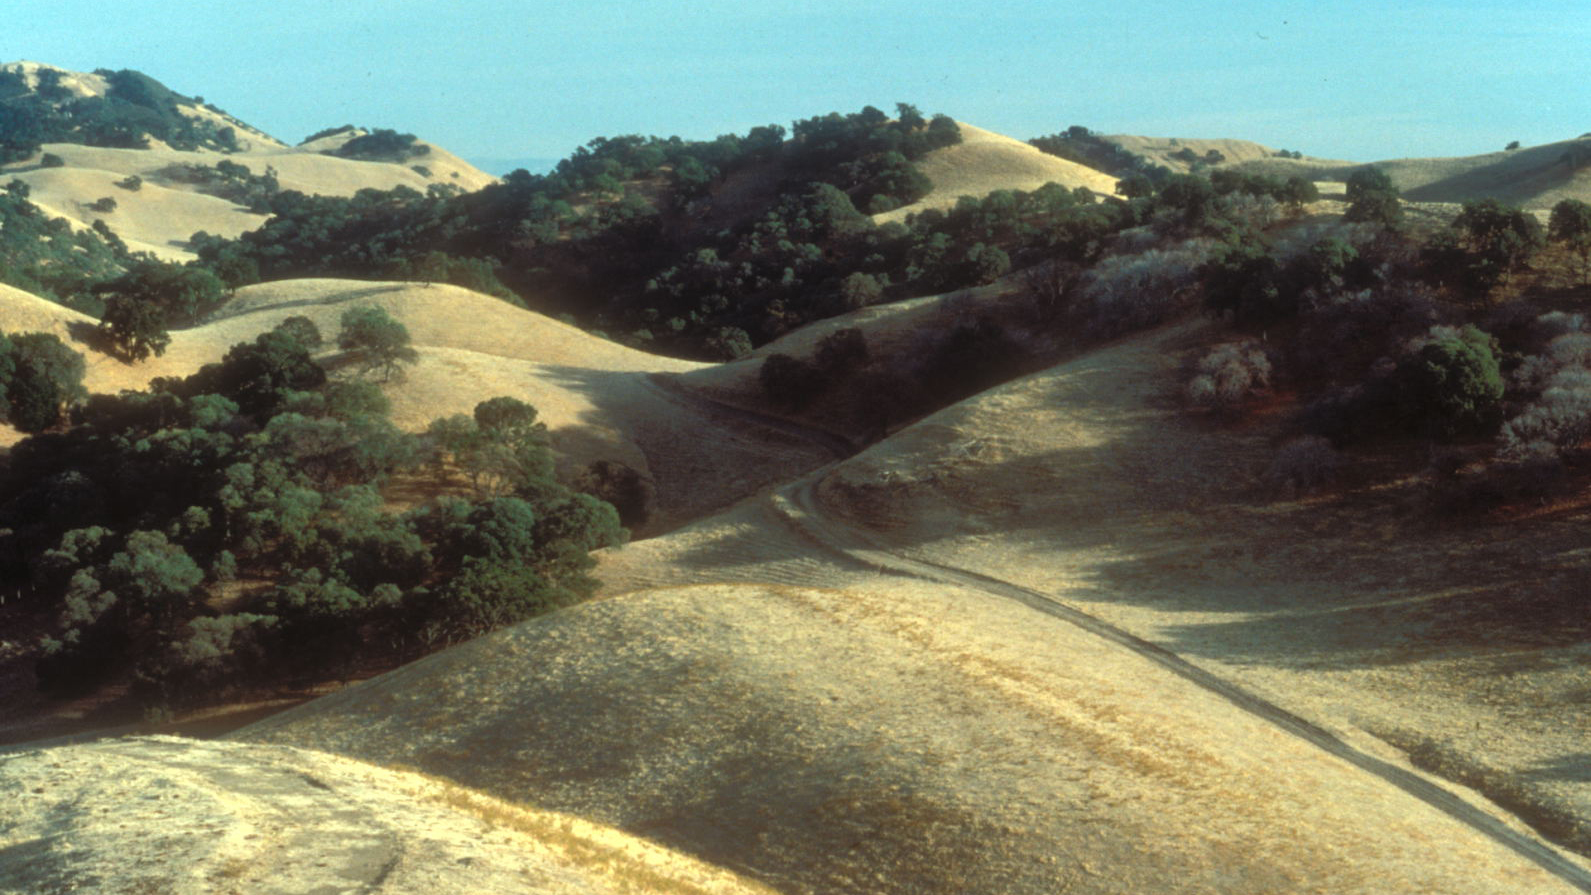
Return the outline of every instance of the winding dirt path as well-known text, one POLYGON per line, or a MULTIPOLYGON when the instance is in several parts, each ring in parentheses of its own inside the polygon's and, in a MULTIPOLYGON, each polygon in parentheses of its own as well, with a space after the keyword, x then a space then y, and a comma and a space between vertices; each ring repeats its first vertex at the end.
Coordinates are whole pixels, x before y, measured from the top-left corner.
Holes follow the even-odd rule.
POLYGON ((1424 775, 1386 761, 1357 748, 1330 731, 1201 668, 1170 651, 1067 604, 1055 596, 973 571, 899 555, 854 528, 824 514, 815 493, 824 476, 816 473, 769 496, 774 511, 807 539, 848 559, 887 572, 944 584, 976 589, 1020 603, 1120 645, 1228 701, 1234 705, 1391 784, 1483 834, 1581 890, 1591 893, 1591 873, 1547 844, 1513 827, 1424 775))

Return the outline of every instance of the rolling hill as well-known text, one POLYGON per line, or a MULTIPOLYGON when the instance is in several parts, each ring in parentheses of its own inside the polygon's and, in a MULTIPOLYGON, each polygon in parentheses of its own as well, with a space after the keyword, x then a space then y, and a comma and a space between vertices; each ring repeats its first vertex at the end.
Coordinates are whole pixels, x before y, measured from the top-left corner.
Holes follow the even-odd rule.
MULTIPOLYGON (((381 306, 407 327, 421 360, 384 387, 393 404, 392 418, 401 428, 419 432, 437 417, 470 412, 478 402, 503 394, 531 402, 550 429, 561 474, 568 479, 594 460, 618 461, 638 471, 658 493, 642 533, 661 531, 725 506, 769 484, 810 469, 833 457, 825 448, 763 424, 729 416, 732 411, 685 398, 655 382, 653 376, 685 373, 703 365, 639 352, 479 293, 444 284, 388 283, 323 279, 281 281, 244 288, 206 325, 174 332, 165 354, 133 365, 85 348, 95 320, 11 287, 0 286, 0 331, 51 331, 83 350, 89 362, 85 384, 92 393, 144 388, 155 377, 184 377, 291 316, 306 316, 333 342, 343 313, 354 306, 381 306)), ((335 366, 337 351, 330 346, 322 355, 335 366)), ((5 426, 9 442, 20 436, 5 426)))
POLYGON ((379 891, 386 893, 613 893, 643 891, 701 895, 770 892, 764 887, 633 837, 568 816, 524 809, 437 780, 302 750, 253 747, 168 737, 113 741, 0 757, 0 786, 7 803, 6 829, 0 842, 0 891, 33 893, 88 889, 107 892, 232 893, 379 891))
MULTIPOLYGON (((1173 310, 1094 332, 1091 317, 1045 312, 1021 272, 969 287, 868 306, 793 328, 730 363, 710 364, 651 355, 469 289, 436 283, 306 277, 245 286, 203 324, 174 332, 164 356, 133 364, 90 353, 88 388, 111 392, 190 373, 292 316, 307 317, 333 342, 345 310, 376 305, 407 326, 419 361, 382 385, 397 424, 410 432, 500 394, 535 405, 566 481, 597 460, 629 466, 649 489, 634 543, 597 553, 598 597, 480 637, 249 724, 223 741, 121 739, 0 754, 0 789, 19 810, 0 836, 0 889, 108 885, 155 890, 688 891, 819 893, 1552 893, 1591 890, 1591 782, 1587 756, 1584 504, 1507 508, 1520 516, 1450 519, 1429 510, 1430 446, 1411 435, 1363 450, 1367 467, 1325 494, 1284 493, 1269 468, 1293 427, 1293 381, 1232 412, 1194 410, 1184 397, 1190 371, 1209 348, 1253 333, 1198 314, 1202 273, 1218 242, 1162 215, 1163 233, 1133 217, 1079 248, 1059 302, 1092 302, 1088 275, 1115 264, 1109 310, 1126 318, 1158 300, 1173 310), (823 379, 821 399, 802 406, 775 400, 762 377, 774 355, 816 360, 832 335, 859 332, 875 377, 823 379), (983 353, 1025 367, 992 389, 972 378, 983 353), (938 356, 950 334, 998 335, 938 356), (1181 264, 1187 276, 1159 279, 1139 268, 1181 264)), ((359 133, 341 130, 292 149, 252 130, 236 154, 57 145, 64 167, 10 166, 49 212, 71 217, 94 191, 113 190, 127 239, 181 258, 181 230, 203 219, 224 233, 257 217, 166 177, 173 159, 226 158, 304 189, 343 196, 365 184, 489 183, 434 148, 414 167, 324 156, 359 133)), ((654 251, 658 233, 745 225, 783 180, 776 155, 757 156, 722 181, 657 214, 675 169, 656 161, 664 150, 640 137, 586 153, 593 169, 651 148, 628 200, 593 186, 575 197, 638 225, 596 238, 578 264, 611 265, 625 239, 654 251)), ((992 192, 1055 183, 1110 195, 1115 179, 966 124, 960 142, 921 156, 935 191, 878 223, 992 192)), ((1496 187, 1542 202, 1581 187, 1554 167, 1569 148, 1540 147, 1468 159, 1386 163, 1409 197, 1431 202, 1496 187)), ((791 203, 759 224, 795 265, 821 269, 824 214, 861 243, 875 235, 832 183, 818 208, 791 203)), ((1113 137, 1118 146, 1175 164, 1182 148, 1249 170, 1344 177, 1351 163, 1280 157, 1258 143, 1113 137)), ((46 330, 83 345, 95 321, 20 290, 0 286, 0 331, 46 330)), ((1266 223, 1279 245, 1348 233, 1323 202, 1266 223)), ((703 249, 670 274, 707 296, 753 265, 703 249)), ((550 219, 509 218, 515 251, 579 254, 550 219)), ((657 334, 685 327, 697 292, 674 309, 650 287, 657 334)), ((1363 325, 1345 267, 1326 323, 1363 325)), ((107 76, 61 73, 61 90, 104 96, 107 76)), ((1062 261, 1054 242, 1029 245, 1021 263, 1062 261)), ((1253 335, 1280 352, 1291 322, 1253 335)), ((905 254, 928 245, 880 240, 862 247, 905 254)), ((338 376, 349 360, 329 346, 316 358, 338 376)), ((1125 206, 1086 202, 1071 223, 1125 206)), ((1583 294, 1558 284, 1550 297, 1570 308, 1583 294)), ((1439 318, 1411 301, 1419 335, 1439 318)), ((0 661, 24 648, 0 638, 0 661)))
POLYGON ((961 893, 1196 891, 1214 892, 1569 891, 1558 879, 1385 782, 1366 776, 1129 652, 1015 603, 963 589, 877 578, 841 589, 723 584, 627 593, 484 638, 242 730, 236 736, 247 741, 307 745, 373 761, 406 763, 504 797, 597 819, 792 892, 961 893))
MULTIPOLYGON (((442 148, 421 141, 425 153, 409 163, 349 159, 329 154, 367 131, 351 128, 293 147, 211 107, 178 97, 171 107, 170 115, 230 128, 242 134, 236 151, 223 152, 204 147, 182 152, 152 138, 147 148, 135 149, 48 142, 35 155, 0 166, 0 176, 21 181, 32 189, 32 200, 50 214, 85 227, 101 219, 135 251, 148 251, 166 260, 191 260, 186 241, 199 230, 231 238, 261 225, 266 218, 236 203, 203 193, 180 170, 186 166, 213 167, 222 160, 241 166, 257 177, 273 171, 281 188, 313 195, 350 196, 362 189, 388 190, 402 185, 423 193, 433 185, 446 185, 470 192, 497 181, 442 148), (119 187, 117 183, 135 175, 144 183, 137 191, 119 187), (97 211, 90 207, 106 197, 116 200, 114 211, 97 211), (61 159, 60 167, 43 167, 42 160, 47 153, 61 159)), ((37 93, 40 71, 54 72, 62 89, 76 99, 105 97, 111 89, 104 75, 75 72, 29 62, 0 65, 0 72, 20 76, 37 93)))
MULTIPOLYGON (((1549 209, 1563 199, 1591 200, 1591 136, 1475 156, 1388 159, 1369 163, 1386 171, 1407 201, 1436 203, 1458 203, 1487 198, 1532 209, 1549 209)), ((1256 143, 1226 139, 1178 139, 1115 135, 1104 138, 1138 155, 1177 171, 1189 171, 1190 163, 1174 154, 1186 148, 1201 158, 1213 150, 1225 157, 1222 163, 1250 172, 1284 177, 1299 174, 1316 181, 1342 182, 1366 163, 1312 158, 1290 159, 1278 157, 1276 151, 1256 143)))
POLYGON ((1069 189, 1084 188, 1105 196, 1114 195, 1116 178, 1079 164, 1044 153, 1024 142, 960 122, 962 142, 953 146, 937 149, 924 156, 918 167, 933 183, 933 191, 913 204, 872 217, 878 223, 903 220, 907 215, 930 209, 951 208, 961 196, 982 197, 997 190, 1031 191, 1048 183, 1057 183, 1069 189))

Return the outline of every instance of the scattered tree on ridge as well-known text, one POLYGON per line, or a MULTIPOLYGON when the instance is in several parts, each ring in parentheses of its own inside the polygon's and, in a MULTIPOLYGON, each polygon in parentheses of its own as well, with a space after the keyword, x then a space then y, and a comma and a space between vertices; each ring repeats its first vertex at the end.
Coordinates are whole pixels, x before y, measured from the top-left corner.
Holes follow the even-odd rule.
POLYGON ((1371 166, 1356 170, 1346 181, 1346 197, 1350 205, 1343 218, 1348 221, 1376 223, 1384 227, 1395 227, 1402 219, 1402 210, 1399 200, 1399 191, 1384 170, 1371 166))
POLYGON ((384 309, 377 306, 364 306, 345 311, 340 319, 339 348, 352 353, 359 361, 363 372, 380 371, 383 381, 389 380, 402 363, 412 364, 418 361, 418 354, 410 345, 410 336, 406 326, 394 318, 384 309))

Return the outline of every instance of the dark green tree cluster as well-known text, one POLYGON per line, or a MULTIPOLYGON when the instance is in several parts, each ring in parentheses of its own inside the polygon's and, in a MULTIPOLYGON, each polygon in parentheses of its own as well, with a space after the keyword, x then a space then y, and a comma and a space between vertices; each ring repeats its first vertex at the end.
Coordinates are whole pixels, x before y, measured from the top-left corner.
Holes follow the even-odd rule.
POLYGON ((228 200, 259 214, 272 213, 272 201, 281 191, 276 170, 268 165, 264 174, 255 175, 248 166, 225 159, 212 166, 193 163, 179 163, 165 167, 154 175, 162 181, 193 186, 199 192, 228 200))
POLYGON ((430 146, 421 143, 414 134, 402 134, 390 129, 375 129, 350 140, 333 150, 326 150, 324 154, 355 160, 403 163, 415 158, 426 156, 430 153, 430 146))
POLYGON ((218 277, 203 266, 182 265, 145 258, 134 262, 122 276, 95 284, 90 290, 103 305, 100 330, 111 346, 130 362, 163 354, 170 340, 168 328, 195 324, 218 307, 230 293, 218 277))
POLYGON ((1371 166, 1355 170, 1346 180, 1346 196, 1349 206, 1344 217, 1346 221, 1378 224, 1384 227, 1396 227, 1402 222, 1403 214, 1399 198, 1400 192, 1386 173, 1378 167, 1371 166))
POLYGON ((396 280, 419 281, 427 284, 444 283, 458 286, 495 297, 523 308, 525 303, 502 283, 491 263, 483 259, 454 256, 442 251, 429 251, 420 256, 393 260, 381 273, 382 277, 396 280))
POLYGON ((1315 242, 1305 251, 1282 257, 1262 238, 1248 233, 1239 240, 1221 245, 1200 271, 1206 309, 1230 318, 1243 327, 1267 327, 1295 318, 1310 301, 1344 289, 1372 286, 1375 277, 1353 245, 1332 236, 1315 242))
POLYGON ((1429 278, 1437 282, 1453 286, 1472 296, 1484 297, 1511 279, 1546 242, 1544 230, 1532 213, 1500 203, 1493 198, 1464 203, 1450 230, 1434 239, 1426 246, 1423 253, 1429 278))
POLYGON ((385 309, 375 306, 364 306, 350 309, 342 314, 337 345, 350 355, 362 373, 380 373, 383 381, 388 381, 399 369, 399 364, 414 364, 418 359, 418 354, 410 345, 410 336, 406 326, 392 317, 385 309))
POLYGON ((200 231, 190 238, 190 245, 201 260, 235 287, 256 281, 309 276, 375 277, 392 264, 435 250, 446 251, 452 237, 464 226, 463 217, 443 199, 427 197, 402 185, 390 191, 364 189, 350 197, 309 196, 293 190, 277 193, 270 200, 271 218, 259 228, 232 241, 200 231))
POLYGON ((874 214, 914 202, 929 191, 931 183, 910 163, 930 151, 961 142, 959 126, 948 116, 936 115, 929 121, 915 106, 899 102, 894 120, 871 105, 854 114, 831 113, 795 122, 784 154, 787 167, 799 177, 830 184, 846 191, 854 203, 874 214))
POLYGON ((5 410, 5 421, 21 431, 31 433, 44 431, 59 424, 67 411, 87 395, 82 384, 86 367, 83 357, 53 334, 31 332, 10 335, 0 334, 0 410, 5 410))
MULTIPOLYGON (((37 672, 46 690, 67 694, 132 668, 144 699, 159 705, 218 699, 231 690, 295 679, 322 680, 365 658, 406 656, 579 599, 591 593, 589 550, 623 541, 613 507, 554 481, 545 436, 529 406, 506 397, 480 404, 463 439, 405 436, 386 419, 387 402, 373 382, 329 380, 299 340, 319 337, 302 318, 232 349, 224 359, 183 380, 158 380, 150 391, 94 396, 75 413, 77 426, 21 441, 0 476, 0 585, 55 621, 37 672), (428 450, 493 485, 476 500, 449 499, 400 515, 386 511, 379 488, 392 474, 424 462, 428 450), (239 578, 255 582, 238 598, 217 602, 222 587, 239 578)), ((18 336, 16 355, 26 354, 26 338, 18 336)))
POLYGON ((1163 183, 1173 172, 1164 166, 1156 164, 1143 157, 1107 140, 1082 125, 1073 125, 1063 132, 1034 138, 1028 142, 1042 151, 1113 175, 1124 180, 1147 182, 1151 187, 1163 183))
POLYGON ((40 296, 92 313, 97 313, 97 305, 87 294, 91 284, 120 273, 126 254, 124 245, 118 253, 117 245, 106 238, 109 229, 97 228, 93 231, 74 231, 66 221, 48 216, 28 200, 29 189, 21 180, 13 180, 0 191, 0 281, 40 296))
POLYGON ((1549 222, 1549 237, 1553 242, 1561 244, 1580 259, 1580 276, 1582 284, 1591 284, 1591 204, 1575 199, 1564 199, 1557 203, 1552 210, 1549 222))

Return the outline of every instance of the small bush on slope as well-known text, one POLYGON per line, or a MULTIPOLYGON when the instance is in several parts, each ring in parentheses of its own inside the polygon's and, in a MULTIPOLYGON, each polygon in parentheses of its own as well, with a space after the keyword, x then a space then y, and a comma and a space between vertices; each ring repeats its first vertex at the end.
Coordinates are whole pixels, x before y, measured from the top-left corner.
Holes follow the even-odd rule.
POLYGON ((1264 349, 1257 342, 1249 341, 1219 345, 1209 351, 1196 365, 1195 372, 1186 389, 1188 399, 1196 406, 1223 409, 1235 407, 1256 394, 1269 388, 1272 364, 1264 349))

